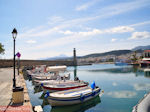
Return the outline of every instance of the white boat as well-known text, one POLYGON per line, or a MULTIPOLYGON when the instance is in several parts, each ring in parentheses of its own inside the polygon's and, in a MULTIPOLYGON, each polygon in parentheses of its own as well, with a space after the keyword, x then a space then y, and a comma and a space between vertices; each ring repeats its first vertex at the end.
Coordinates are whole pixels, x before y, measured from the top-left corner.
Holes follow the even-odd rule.
POLYGON ((41 86, 41 84, 44 85, 53 84, 51 85, 60 84, 64 83, 62 84, 67 83, 71 83, 76 82, 78 81, 71 80, 67 80, 63 79, 65 80, 34 80, 33 82, 35 86, 41 86))
POLYGON ((51 83, 45 84, 41 84, 42 88, 45 94, 47 91, 52 92, 61 91, 73 89, 84 87, 88 86, 88 83, 83 81, 69 81, 63 82, 57 81, 53 84, 54 83, 49 84, 51 83))
POLYGON ((34 80, 56 80, 57 78, 57 76, 55 75, 50 75, 48 76, 36 76, 33 78, 31 79, 34 80))
POLYGON ((67 66, 50 66, 46 68, 47 73, 48 72, 51 72, 64 71, 67 69, 67 66))
POLYGON ((150 112, 150 91, 149 93, 144 95, 144 97, 140 100, 136 106, 134 106, 132 112, 150 112))
MULTIPOLYGON (((32 73, 31 76, 34 81, 34 79, 39 80, 56 80, 59 75, 59 73, 66 70, 66 66, 49 66, 51 67, 47 67, 45 71, 45 72, 32 73)), ((64 78, 68 79, 66 78, 70 79, 70 74, 66 74, 62 77, 66 77, 64 78)))
POLYGON ((45 96, 46 97, 48 98, 48 101, 51 106, 61 106, 70 105, 82 103, 87 101, 99 95, 101 89, 99 87, 95 87, 93 90, 91 87, 84 87, 80 88, 74 89, 69 90, 56 92, 52 93, 48 93, 48 91, 45 96))
POLYGON ((140 66, 143 67, 150 67, 150 50, 145 50, 143 54, 143 58, 144 57, 140 62, 140 66))

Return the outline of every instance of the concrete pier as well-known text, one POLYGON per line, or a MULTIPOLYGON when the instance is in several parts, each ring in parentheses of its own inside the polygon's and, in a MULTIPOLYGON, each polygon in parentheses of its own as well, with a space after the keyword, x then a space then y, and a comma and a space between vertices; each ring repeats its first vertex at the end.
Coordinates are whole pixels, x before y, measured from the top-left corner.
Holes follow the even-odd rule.
POLYGON ((12 101, 12 94, 13 80, 12 82, 13 76, 13 68, 0 68, 0 112, 8 112, 12 111, 19 112, 32 112, 32 106, 30 102, 30 100, 26 86, 25 81, 22 74, 21 73, 18 77, 17 73, 17 69, 16 72, 16 86, 20 86, 24 87, 24 92, 23 90, 24 96, 24 100, 23 104, 13 104, 12 101))

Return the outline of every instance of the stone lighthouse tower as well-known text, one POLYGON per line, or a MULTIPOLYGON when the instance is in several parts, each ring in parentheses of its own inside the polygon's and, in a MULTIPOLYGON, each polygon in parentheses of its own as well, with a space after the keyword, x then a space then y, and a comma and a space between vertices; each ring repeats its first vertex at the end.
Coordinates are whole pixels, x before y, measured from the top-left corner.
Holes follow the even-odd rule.
POLYGON ((76 53, 76 49, 74 47, 73 54, 74 58, 73 56, 73 62, 74 66, 77 66, 77 62, 76 53))

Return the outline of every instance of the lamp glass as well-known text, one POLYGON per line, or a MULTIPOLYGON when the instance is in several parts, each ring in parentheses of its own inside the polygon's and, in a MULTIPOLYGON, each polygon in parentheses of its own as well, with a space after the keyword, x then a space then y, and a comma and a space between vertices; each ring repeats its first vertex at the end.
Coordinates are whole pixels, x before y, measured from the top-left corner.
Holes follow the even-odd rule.
POLYGON ((12 32, 13 39, 16 39, 17 35, 17 30, 14 28, 12 32))

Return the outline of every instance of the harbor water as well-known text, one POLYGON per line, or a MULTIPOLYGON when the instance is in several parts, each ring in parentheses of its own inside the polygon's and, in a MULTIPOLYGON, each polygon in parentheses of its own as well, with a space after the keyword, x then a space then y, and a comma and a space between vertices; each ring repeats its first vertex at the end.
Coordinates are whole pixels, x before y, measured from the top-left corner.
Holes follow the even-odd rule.
POLYGON ((113 64, 92 64, 94 65, 82 66, 72 67, 68 67, 67 69, 71 74, 71 79, 75 78, 73 77, 75 76, 79 77, 80 80, 83 80, 89 82, 89 84, 95 81, 96 85, 100 87, 103 91, 104 89, 104 94, 100 97, 101 98, 97 97, 85 103, 76 105, 61 107, 54 107, 52 108, 44 97, 43 92, 42 92, 40 87, 36 88, 33 84, 31 79, 26 78, 26 82, 31 102, 33 106, 40 105, 41 105, 44 111, 45 112, 131 112, 133 108, 144 95, 150 91, 150 70, 144 69, 145 68, 140 68, 129 66, 116 66, 113 64))

